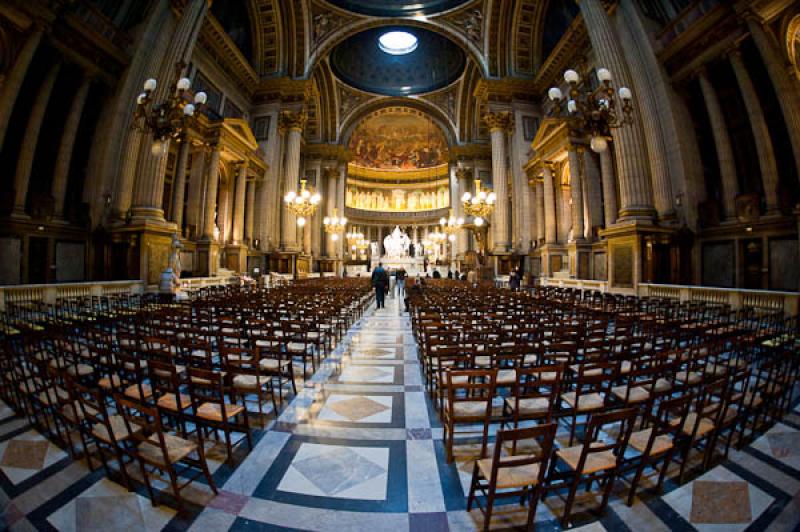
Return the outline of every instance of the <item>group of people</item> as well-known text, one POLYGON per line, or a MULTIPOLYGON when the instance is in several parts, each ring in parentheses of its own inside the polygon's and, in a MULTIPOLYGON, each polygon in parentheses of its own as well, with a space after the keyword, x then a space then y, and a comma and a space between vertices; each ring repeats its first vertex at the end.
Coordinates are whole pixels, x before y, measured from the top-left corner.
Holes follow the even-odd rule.
POLYGON ((390 288, 390 276, 394 275, 396 283, 396 292, 399 297, 404 297, 405 293, 405 283, 407 276, 407 272, 402 267, 392 272, 392 275, 383 268, 383 263, 379 263, 377 267, 373 270, 371 278, 372 285, 376 292, 376 304, 378 309, 385 308, 385 297, 390 288))

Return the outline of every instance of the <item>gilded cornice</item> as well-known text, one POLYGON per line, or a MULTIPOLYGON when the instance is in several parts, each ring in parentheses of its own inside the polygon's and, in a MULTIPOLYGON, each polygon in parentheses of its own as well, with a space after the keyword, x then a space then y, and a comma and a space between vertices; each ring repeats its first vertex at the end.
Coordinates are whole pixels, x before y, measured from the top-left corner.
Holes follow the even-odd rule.
POLYGON ((255 104, 260 104, 278 101, 284 103, 288 103, 305 102, 313 97, 313 79, 308 79, 304 80, 300 79, 294 79, 287 77, 263 79, 259 84, 254 96, 255 104))
POLYGON ((347 151, 344 147, 337 144, 319 143, 310 143, 305 145, 303 152, 305 157, 310 159, 333 160, 342 160, 346 158, 346 154, 343 152, 347 151))
POLYGON ((348 176, 360 177, 395 182, 428 180, 449 174, 449 164, 445 163, 438 166, 424 169, 414 170, 388 170, 363 167, 350 163, 348 166, 348 176))
POLYGON ((471 144, 455 145, 450 148, 450 158, 452 161, 481 159, 487 160, 491 159, 491 146, 487 144, 475 143, 469 143, 471 144))
POLYGON ((500 102, 507 103, 513 100, 533 100, 536 96, 534 89, 535 85, 533 80, 515 77, 507 77, 500 79, 482 79, 477 82, 473 95, 474 97, 483 102, 500 102))
POLYGON ((224 71, 227 76, 248 96, 252 96, 254 89, 258 84, 259 77, 257 73, 235 44, 231 40, 214 16, 206 16, 202 25, 199 37, 199 45, 210 55, 217 67, 224 71))

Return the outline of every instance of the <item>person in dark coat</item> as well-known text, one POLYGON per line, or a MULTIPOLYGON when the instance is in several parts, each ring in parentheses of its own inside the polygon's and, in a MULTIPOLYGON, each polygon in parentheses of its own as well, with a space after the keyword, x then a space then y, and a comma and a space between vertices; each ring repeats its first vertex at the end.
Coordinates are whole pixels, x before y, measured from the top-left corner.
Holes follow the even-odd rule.
POLYGON ((377 267, 372 273, 371 280, 376 293, 376 301, 378 309, 385 308, 385 295, 389 285, 389 277, 387 273, 384 269, 382 263, 379 263, 377 267))
POLYGON ((440 270, 434 270, 433 273, 433 278, 436 279, 440 279, 441 277, 441 273, 438 271, 440 270))

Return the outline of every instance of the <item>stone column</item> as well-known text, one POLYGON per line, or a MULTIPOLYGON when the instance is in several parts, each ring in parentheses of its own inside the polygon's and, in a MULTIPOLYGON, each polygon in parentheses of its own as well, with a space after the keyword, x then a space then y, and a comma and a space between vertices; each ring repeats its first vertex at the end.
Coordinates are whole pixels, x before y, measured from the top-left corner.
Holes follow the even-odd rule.
MULTIPOLYGON (((654 213, 653 196, 647 165, 648 157, 643 144, 644 134, 641 122, 635 117, 633 123, 617 129, 613 133, 618 176, 620 184, 620 216, 621 220, 636 219, 651 220, 654 213)), ((579 0, 580 8, 598 63, 611 71, 617 87, 625 86, 631 87, 631 78, 618 40, 612 28, 609 17, 601 0, 579 0)))
POLYGON ((233 187, 233 179, 229 179, 225 182, 219 184, 218 189, 217 225, 220 231, 220 243, 228 243, 231 235, 231 225, 229 222, 229 215, 232 208, 231 190, 233 187))
POLYGON ((798 168, 798 177, 800 177, 800 92, 797 81, 793 78, 780 50, 779 46, 765 28, 762 20, 754 14, 749 13, 744 16, 750 32, 764 62, 776 92, 779 96, 778 100, 782 110, 787 130, 791 143, 795 161, 798 168))
POLYGON ((573 145, 568 148, 568 158, 570 170, 570 188, 572 203, 571 207, 572 227, 572 238, 575 242, 584 240, 584 220, 583 197, 579 149, 573 145))
MULTIPOLYGON (((339 176, 337 184, 337 207, 341 216, 345 215, 346 184, 347 176, 347 164, 345 161, 341 161, 339 167, 339 176)), ((339 240, 337 248, 340 256, 343 260, 350 251, 346 248, 347 244, 346 240, 343 235, 339 240)), ((346 227, 344 231, 348 231, 346 227)))
POLYGON ((544 200, 545 228, 545 244, 555 244, 557 240, 556 213, 555 195, 553 179, 552 166, 548 164, 543 167, 543 196, 544 200))
MULTIPOLYGON (((460 168, 456 170, 457 184, 457 192, 456 203, 454 211, 456 217, 465 217, 464 208, 461 199, 465 192, 470 192, 470 181, 473 173, 467 168, 460 168)), ((468 230, 462 229, 458 234, 456 245, 458 254, 463 255, 468 249, 468 230)))
POLYGON ((384 251, 383 250, 383 244, 384 230, 383 226, 378 227, 377 244, 377 248, 379 256, 383 256, 384 251))
MULTIPOLYGON (((300 161, 302 134, 307 118, 305 112, 283 111, 280 116, 281 128, 287 133, 287 139, 284 170, 285 182, 284 193, 291 191, 297 191, 300 172, 300 161)), ((283 220, 283 245, 285 251, 300 251, 297 241, 297 231, 296 218, 282 203, 284 215, 283 220)))
POLYGON ((188 161, 191 144, 188 139, 184 139, 179 143, 176 173, 174 181, 172 204, 172 217, 177 226, 179 234, 182 234, 182 227, 183 227, 185 187, 188 161))
MULTIPOLYGON (((338 170, 334 167, 326 167, 322 169, 322 174, 326 181, 325 189, 326 193, 326 212, 325 216, 333 216, 334 210, 337 209, 337 186, 338 170)), ((337 254, 336 243, 332 233, 326 233, 326 248, 325 253, 328 258, 335 258, 337 254)), ((344 211, 337 211, 337 216, 344 217, 344 211)), ((336 238, 344 238, 343 234, 336 238)))
POLYGON ((203 238, 206 240, 213 240, 214 234, 215 219, 219 178, 220 147, 217 145, 212 147, 211 155, 207 169, 207 181, 205 208, 203 230, 203 238))
POLYGON ((756 146, 762 177, 768 212, 773 212, 777 210, 778 202, 777 194, 778 170, 771 138, 758 95, 743 61, 739 50, 734 50, 730 55, 730 60, 735 74, 745 103, 756 146))
POLYGON ((497 113, 488 113, 483 117, 490 129, 492 152, 492 168, 493 190, 496 196, 496 203, 493 218, 494 229, 493 233, 494 241, 493 253, 505 253, 509 251, 509 201, 507 187, 508 174, 506 164, 506 136, 513 126, 513 117, 510 112, 501 112, 497 113))
POLYGON ((614 168, 610 150, 608 149, 600 153, 600 163, 604 210, 604 215, 605 227, 608 228, 616 223, 618 214, 617 193, 614 168))
POLYGON ((536 210, 536 234, 537 244, 545 239, 545 204, 543 186, 542 181, 537 179, 534 186, 536 210))
POLYGON ((245 206, 247 187, 247 179, 248 163, 245 161, 239 165, 235 187, 235 192, 233 226, 232 236, 233 244, 238 245, 242 243, 244 234, 245 206))
MULTIPOLYGON (((192 161, 189 184, 188 199, 185 216, 187 225, 194 225, 194 235, 196 239, 203 234, 203 219, 202 211, 203 193, 205 189, 204 184, 206 172, 205 149, 197 149, 192 154, 192 161)), ((181 230, 180 225, 177 229, 181 230)))
POLYGON ((0 148, 2 148, 13 108, 26 75, 30 64, 39 45, 44 31, 40 27, 35 27, 31 34, 28 36, 13 65, 6 77, 0 92, 0 148))
MULTIPOLYGON (((209 4, 208 0, 187 0, 178 22, 176 28, 161 64, 158 77, 159 83, 152 96, 154 103, 161 103, 171 96, 177 63, 189 63, 198 33, 209 4)), ((139 151, 139 161, 133 199, 132 212, 134 218, 141 218, 163 220, 162 202, 167 156, 153 156, 149 146, 147 146, 139 151)))
POLYGON ((251 180, 247 182, 246 195, 245 220, 245 239, 252 249, 254 238, 254 225, 255 203, 255 181, 251 180))
POLYGON ((590 232, 592 227, 599 227, 603 225, 601 182, 600 173, 596 159, 591 150, 584 150, 584 168, 585 186, 587 193, 584 201, 588 208, 589 228, 590 232))
POLYGON ((13 214, 18 215, 24 215, 31 172, 41 127, 51 94, 60 69, 61 63, 56 63, 49 71, 38 91, 30 114, 22 142, 16 169, 14 184, 14 199, 13 214))
POLYGON ((54 210, 55 217, 59 218, 63 217, 66 191, 68 183, 69 172, 77 131, 92 81, 91 77, 84 75, 82 82, 72 102, 69 113, 65 122, 58 154, 56 159, 54 175, 51 190, 51 194, 55 201, 54 210))
POLYGON ((735 161, 732 147, 727 127, 717 94, 708 77, 706 70, 702 68, 698 73, 698 78, 703 95, 715 143, 716 152, 719 166, 722 188, 722 204, 725 215, 729 218, 733 218, 736 214, 735 207, 735 198, 739 191, 735 161))

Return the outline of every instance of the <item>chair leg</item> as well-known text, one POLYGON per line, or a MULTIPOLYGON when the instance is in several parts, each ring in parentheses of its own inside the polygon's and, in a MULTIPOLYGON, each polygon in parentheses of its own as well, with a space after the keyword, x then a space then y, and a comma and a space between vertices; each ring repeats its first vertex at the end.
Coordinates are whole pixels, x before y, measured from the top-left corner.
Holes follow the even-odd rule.
POLYGON ((478 467, 476 462, 473 468, 473 473, 471 481, 470 490, 467 503, 467 511, 469 512, 472 508, 472 504, 475 499, 475 492, 477 488, 478 484, 478 476, 479 472, 478 467))
POLYGON ((574 472, 574 479, 570 487, 561 521, 562 528, 567 528, 569 525, 569 520, 571 516, 571 510, 575 499, 576 493, 580 483, 580 475, 578 472, 574 472))
POLYGON ((640 480, 644 470, 647 464, 646 457, 642 456, 641 462, 631 483, 628 497, 627 502, 627 506, 632 506, 634 498, 636 493, 636 489, 640 480))
POLYGON ((180 493, 177 480, 177 476, 173 468, 171 466, 168 471, 173 492, 179 514, 183 515, 185 512, 185 508, 183 500, 180 493))
POLYGON ((495 491, 494 486, 489 485, 488 489, 487 498, 487 504, 484 517, 484 526, 483 528, 484 532, 488 532, 490 528, 494 502, 495 496, 495 491))

